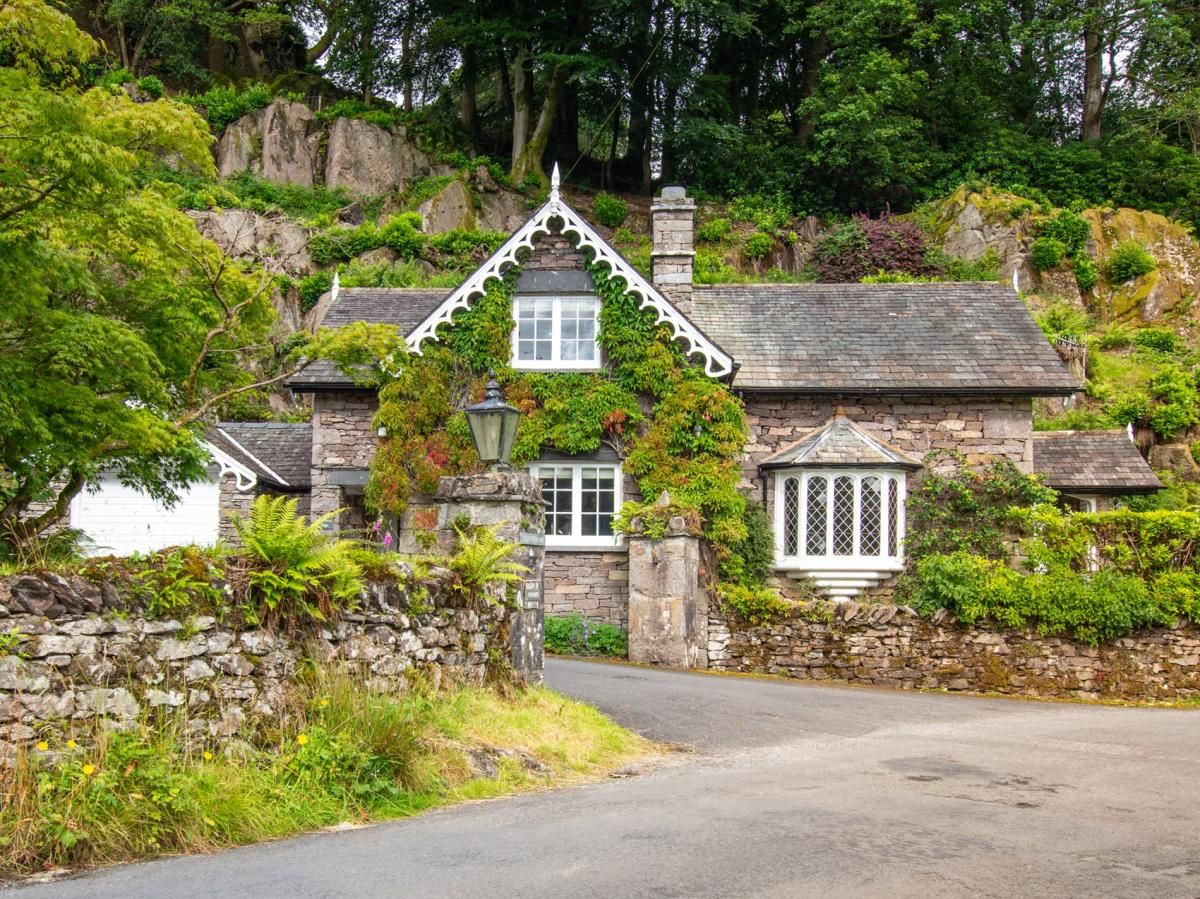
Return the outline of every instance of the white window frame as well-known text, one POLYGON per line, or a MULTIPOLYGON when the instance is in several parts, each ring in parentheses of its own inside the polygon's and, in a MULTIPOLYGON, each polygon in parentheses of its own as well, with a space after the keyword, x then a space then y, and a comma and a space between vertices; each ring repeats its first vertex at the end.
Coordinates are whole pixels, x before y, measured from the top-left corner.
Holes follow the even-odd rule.
POLYGON ((622 536, 615 533, 611 535, 582 535, 583 501, 582 481, 584 469, 604 469, 613 471, 614 488, 612 517, 614 521, 621 510, 623 473, 619 463, 596 461, 552 461, 546 460, 530 464, 528 470, 533 477, 541 479, 540 469, 572 469, 571 535, 551 534, 548 527, 545 537, 547 549, 608 549, 622 545, 622 536))
POLYGON ((512 368, 519 370, 597 370, 602 368, 601 351, 599 343, 599 323, 600 301, 595 295, 583 294, 544 295, 543 294, 517 295, 513 301, 512 315, 513 323, 511 350, 512 368), (561 360, 562 308, 564 300, 590 300, 593 304, 593 331, 595 346, 594 358, 590 360, 561 360), (551 360, 523 360, 519 358, 520 309, 523 303, 532 303, 548 300, 552 302, 551 360))
POLYGON ((783 469, 775 471, 775 501, 774 518, 776 542, 776 568, 786 570, 834 572, 839 571, 898 571, 904 567, 906 476, 904 471, 896 469, 832 468, 783 469), (853 519, 853 553, 838 555, 833 554, 834 526, 834 504, 832 500, 835 479, 848 476, 854 480, 853 519), (863 478, 878 477, 880 484, 879 540, 880 553, 867 555, 861 552, 862 532, 861 503, 863 478), (818 477, 827 479, 828 494, 825 513, 825 555, 808 555, 808 493, 811 480, 818 477), (787 481, 799 479, 796 552, 791 555, 786 552, 785 492, 787 481), (896 555, 889 554, 889 478, 897 481, 896 555))

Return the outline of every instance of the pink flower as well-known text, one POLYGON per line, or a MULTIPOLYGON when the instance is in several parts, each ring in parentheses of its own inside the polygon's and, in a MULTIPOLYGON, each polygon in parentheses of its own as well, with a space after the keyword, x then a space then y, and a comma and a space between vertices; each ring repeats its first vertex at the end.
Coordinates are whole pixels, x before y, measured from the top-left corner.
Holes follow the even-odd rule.
POLYGON ((382 524, 382 519, 380 518, 374 521, 372 525, 372 529, 377 533, 381 530, 382 524))
POLYGON ((393 542, 393 538, 390 532, 384 536, 383 541, 383 545, 386 547, 390 547, 393 542))

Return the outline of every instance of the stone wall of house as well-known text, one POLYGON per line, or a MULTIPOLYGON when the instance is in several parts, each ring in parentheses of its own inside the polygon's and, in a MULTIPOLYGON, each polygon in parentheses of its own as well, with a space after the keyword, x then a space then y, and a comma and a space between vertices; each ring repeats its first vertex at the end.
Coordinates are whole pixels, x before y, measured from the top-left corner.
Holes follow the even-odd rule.
POLYGON ((772 454, 803 437, 805 433, 825 423, 840 405, 847 417, 885 443, 919 458, 936 449, 955 450, 974 462, 994 458, 1008 458, 1027 472, 1032 470, 1032 402, 1030 398, 912 397, 793 397, 750 394, 744 398, 750 437, 744 462, 744 480, 758 491, 763 487, 757 465, 772 454))
POLYGON ((348 510, 339 523, 342 528, 358 528, 366 525, 360 487, 352 489, 332 482, 334 471, 366 471, 376 451, 379 439, 373 421, 379 403, 374 393, 347 392, 314 393, 312 422, 313 428, 311 514, 319 516, 340 508, 348 510))
POLYGON ((545 554, 544 573, 545 611, 548 616, 563 617, 576 613, 588 619, 608 622, 623 628, 628 626, 629 560, 627 550, 619 551, 596 551, 582 552, 550 551, 545 554))
POLYGON ((316 652, 322 660, 346 666, 383 690, 404 690, 413 671, 434 682, 483 683, 490 650, 506 651, 508 613, 502 606, 480 610, 464 607, 454 594, 430 585, 431 611, 411 614, 409 589, 395 583, 370 585, 359 610, 310 632, 295 635, 258 629, 237 631, 209 617, 150 619, 131 609, 113 586, 44 573, 0 579, 0 631, 22 635, 19 644, 0 650, 0 757, 11 744, 92 728, 105 719, 120 728, 157 709, 179 709, 187 712, 189 729, 200 735, 234 735, 255 719, 278 717, 292 678, 307 652, 316 652))
POLYGON ((523 270, 551 270, 562 271, 583 269, 585 260, 583 253, 576 249, 570 237, 560 232, 540 235, 535 239, 532 251, 525 257, 521 264, 523 270))
POLYGON ((1043 637, 1031 630, 993 629, 956 624, 945 611, 927 621, 905 606, 813 603, 779 623, 754 628, 711 607, 708 634, 708 668, 725 671, 765 673, 811 680, 831 680, 904 689, 921 688, 1031 696, 1095 699, 1170 700, 1200 697, 1200 628, 1191 626, 1140 633, 1095 647, 1064 638, 1043 637))

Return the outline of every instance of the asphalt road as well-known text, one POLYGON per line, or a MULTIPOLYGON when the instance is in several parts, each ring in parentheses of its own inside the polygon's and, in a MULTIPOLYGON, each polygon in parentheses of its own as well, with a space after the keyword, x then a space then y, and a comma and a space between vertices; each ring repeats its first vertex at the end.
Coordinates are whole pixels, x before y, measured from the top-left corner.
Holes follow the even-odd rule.
POLYGON ((1200 897, 1200 712, 1033 703, 905 693, 687 674, 578 662, 550 661, 549 685, 599 706, 623 723, 653 738, 694 747, 641 776, 451 809, 395 824, 311 836, 223 853, 120 867, 60 882, 13 890, 20 899, 59 897, 408 897, 449 896, 512 897, 1049 896, 1200 897))

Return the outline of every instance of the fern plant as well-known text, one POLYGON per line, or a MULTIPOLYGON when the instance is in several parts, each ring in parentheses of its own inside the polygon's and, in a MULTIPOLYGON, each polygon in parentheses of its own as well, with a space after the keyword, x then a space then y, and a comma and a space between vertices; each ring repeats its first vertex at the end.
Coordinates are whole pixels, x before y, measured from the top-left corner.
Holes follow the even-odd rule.
POLYGON ((520 583, 529 569, 511 558, 520 545, 499 537, 495 528, 482 527, 472 528, 455 525, 458 542, 457 551, 450 560, 449 567, 458 577, 460 590, 473 599, 484 599, 490 602, 497 603, 492 588, 520 583))
POLYGON ((252 503, 248 517, 234 516, 233 523, 242 543, 247 585, 245 613, 249 621, 272 627, 283 622, 293 632, 300 624, 325 620, 352 606, 361 595, 363 588, 362 569, 351 555, 352 541, 329 538, 321 529, 337 512, 327 514, 310 523, 298 513, 296 500, 281 496, 259 495, 252 503))

